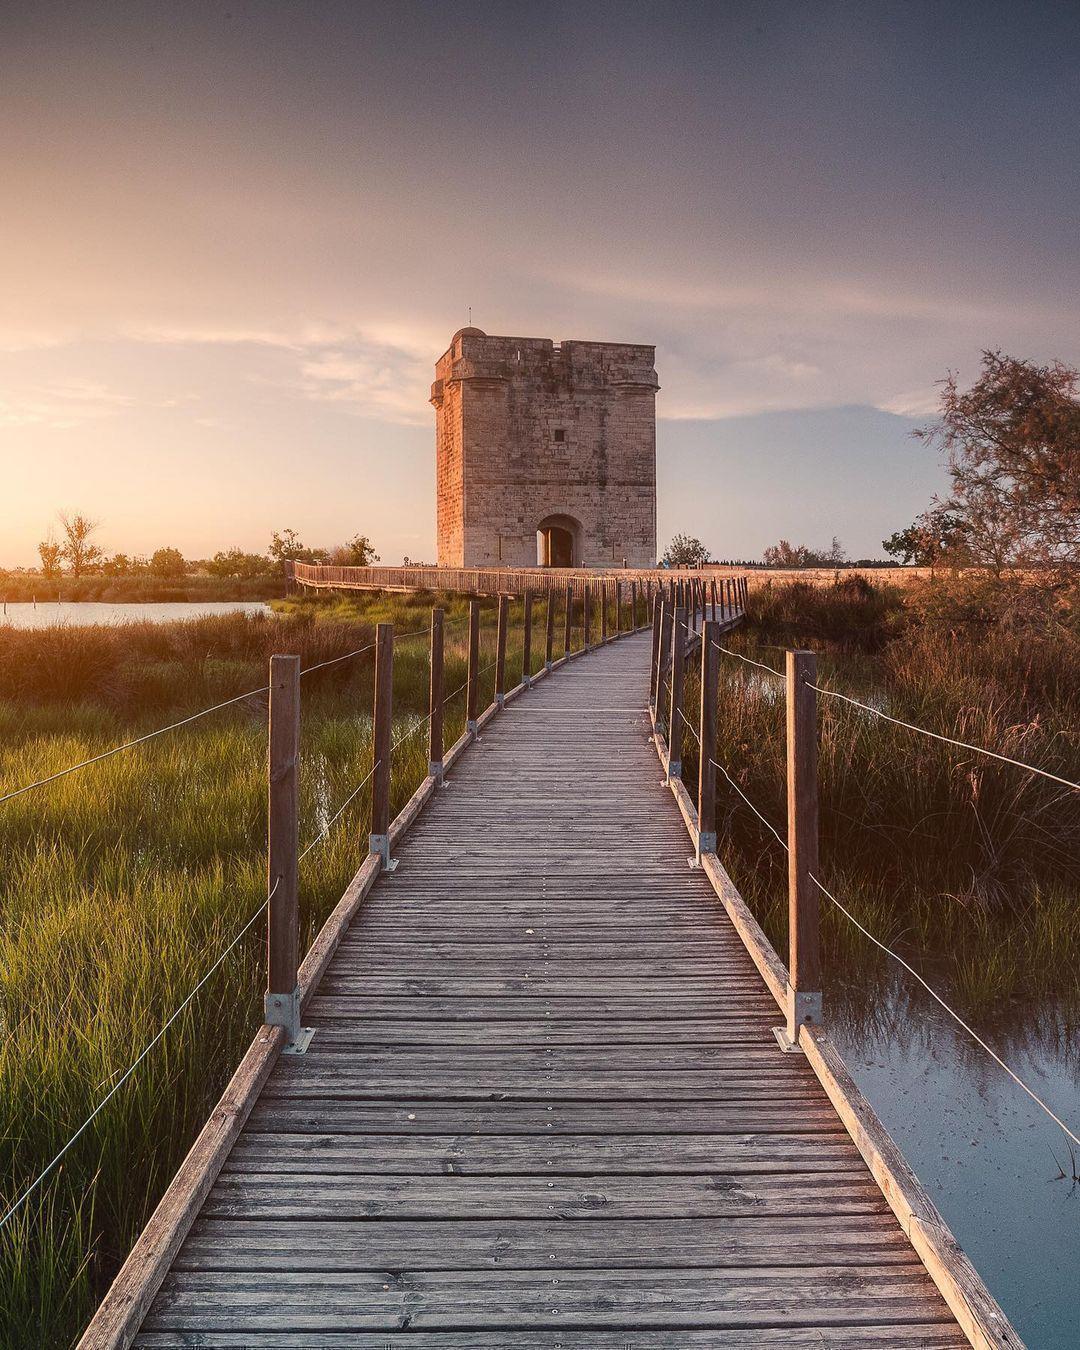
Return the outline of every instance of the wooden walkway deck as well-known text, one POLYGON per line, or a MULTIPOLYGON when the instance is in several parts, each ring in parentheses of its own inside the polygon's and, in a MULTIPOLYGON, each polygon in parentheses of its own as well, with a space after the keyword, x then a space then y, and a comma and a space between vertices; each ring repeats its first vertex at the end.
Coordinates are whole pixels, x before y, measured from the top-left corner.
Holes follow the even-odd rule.
POLYGON ((304 1020, 318 1030, 307 1055, 280 1058, 146 1318, 137 1346, 520 1347, 526 1350, 645 1347, 955 1347, 967 1344, 802 1055, 782 1055, 771 1032, 779 1013, 703 873, 687 868, 687 832, 660 773, 647 715, 649 637, 643 633, 591 653, 519 698, 485 729, 399 846, 400 870, 381 876, 331 963, 304 1020))

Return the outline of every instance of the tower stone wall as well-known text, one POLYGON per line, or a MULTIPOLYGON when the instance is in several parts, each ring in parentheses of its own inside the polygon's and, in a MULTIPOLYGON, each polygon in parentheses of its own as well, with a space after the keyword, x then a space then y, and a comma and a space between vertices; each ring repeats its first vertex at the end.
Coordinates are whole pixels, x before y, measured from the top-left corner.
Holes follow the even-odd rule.
POLYGON ((438 561, 442 566, 534 566, 539 561, 578 566, 653 566, 656 560, 655 347, 645 345, 489 336, 474 327, 460 330, 437 364, 430 398, 436 410, 438 561), (543 531, 551 555, 538 558, 537 530, 543 531))

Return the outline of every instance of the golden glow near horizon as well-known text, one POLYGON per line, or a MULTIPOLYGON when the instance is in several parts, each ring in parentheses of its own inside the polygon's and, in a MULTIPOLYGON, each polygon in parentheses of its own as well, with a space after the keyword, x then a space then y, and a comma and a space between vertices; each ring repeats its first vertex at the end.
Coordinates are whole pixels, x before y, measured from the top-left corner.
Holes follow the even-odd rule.
POLYGON ((627 4, 615 28, 596 11, 497 9, 444 21, 433 43, 431 7, 403 3, 372 9, 332 4, 304 9, 38 6, 0 20, 4 206, 0 228, 0 565, 27 564, 60 507, 102 518, 104 543, 132 554, 170 543, 197 557, 231 544, 263 548, 271 530, 292 524, 313 544, 369 532, 386 560, 433 555, 431 367, 467 310, 484 330, 657 343, 661 534, 687 528, 723 551, 753 555, 782 533, 867 550, 924 505, 939 472, 906 432, 934 407, 934 383, 951 366, 974 372, 982 346, 1076 361, 1076 183, 1062 179, 1056 149, 1078 112, 1057 108, 1055 130, 1032 144, 1024 121, 1050 114, 1059 62, 1052 36, 1011 35, 1005 9, 995 47, 970 39, 971 70, 951 71, 913 20, 881 34, 868 14, 843 26, 784 8, 688 6, 669 16, 627 4), (719 475, 736 490, 712 497, 693 484, 719 475), (986 87, 1014 121, 987 119, 986 87), (1042 72, 1025 83, 1024 59, 1042 72))

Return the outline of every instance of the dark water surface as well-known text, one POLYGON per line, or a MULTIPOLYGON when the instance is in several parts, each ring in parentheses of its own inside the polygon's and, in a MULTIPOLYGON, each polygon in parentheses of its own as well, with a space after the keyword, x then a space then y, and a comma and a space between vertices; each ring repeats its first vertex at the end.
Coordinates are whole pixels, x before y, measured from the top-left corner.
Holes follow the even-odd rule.
MULTIPOLYGON (((1080 1343, 1080 1189, 1066 1136, 903 970, 868 985, 850 978, 834 990, 826 1010, 826 1022, 851 1071, 985 1281, 1031 1350, 1076 1350, 1080 1343)), ((1063 1120, 1080 1135, 1080 1029, 1053 1007, 1012 1008, 998 1021, 979 1021, 975 1029, 1063 1120)))

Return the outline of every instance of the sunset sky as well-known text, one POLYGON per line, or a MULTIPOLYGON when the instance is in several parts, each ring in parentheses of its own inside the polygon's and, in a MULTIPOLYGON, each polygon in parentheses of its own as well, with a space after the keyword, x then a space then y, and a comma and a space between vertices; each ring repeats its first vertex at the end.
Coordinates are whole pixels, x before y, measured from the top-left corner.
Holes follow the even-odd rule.
POLYGON ((934 409, 936 383, 950 366, 973 377, 983 346, 1041 360, 1080 361, 1080 4, 966 3, 456 3, 38 3, 0 5, 0 565, 28 564, 60 507, 102 518, 101 543, 133 554, 169 543, 196 557, 233 544, 263 550, 272 529, 293 526, 311 544, 368 532, 385 561, 434 558, 433 363, 468 316, 489 333, 656 343, 660 544, 678 529, 700 535, 718 556, 756 556, 780 535, 817 545, 837 534, 853 555, 880 555, 882 536, 907 523, 944 481, 934 456, 908 434, 934 409))

